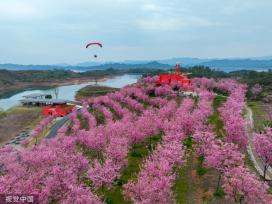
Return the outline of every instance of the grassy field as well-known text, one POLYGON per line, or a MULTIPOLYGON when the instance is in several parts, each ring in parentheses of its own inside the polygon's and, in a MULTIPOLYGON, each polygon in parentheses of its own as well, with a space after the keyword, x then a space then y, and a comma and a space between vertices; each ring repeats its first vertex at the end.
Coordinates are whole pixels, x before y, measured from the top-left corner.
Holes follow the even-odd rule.
POLYGON ((84 87, 78 91, 76 95, 76 99, 79 100, 82 98, 87 97, 93 97, 108 94, 106 93, 113 92, 119 90, 118 88, 114 88, 103 86, 98 86, 90 85, 85 87, 84 87))
POLYGON ((178 204, 200 204, 204 203, 215 204, 229 204, 230 202, 225 199, 223 193, 219 196, 215 194, 219 173, 215 169, 202 167, 201 160, 197 155, 193 153, 189 153, 185 164, 181 168, 176 171, 178 171, 178 175, 173 189, 176 200, 178 204))
POLYGON ((262 102, 258 101, 248 101, 248 105, 252 110, 253 114, 254 126, 255 131, 258 131, 263 130, 265 122, 266 122, 266 113, 264 109, 263 108, 262 102))
MULTIPOLYGON (((217 184, 219 177, 219 172, 212 168, 205 167, 204 163, 204 158, 200 157, 193 153, 191 145, 189 145, 188 140, 185 140, 185 145, 187 148, 188 154, 187 159, 185 163, 182 168, 178 169, 178 174, 175 185, 173 188, 177 202, 177 203, 182 204, 200 204, 204 203, 215 204, 229 204, 230 202, 224 198, 224 193, 220 186, 218 191, 216 191, 217 184)), ((227 97, 222 95, 217 95, 214 99, 213 105, 214 113, 209 118, 208 122, 213 125, 214 125, 216 134, 221 138, 224 137, 225 133, 223 121, 220 119, 220 115, 218 109, 227 99, 227 97)))
POLYGON ((37 107, 28 108, 28 107, 17 106, 10 109, 5 112, 1 112, 0 117, 0 144, 2 144, 8 141, 14 137, 22 131, 28 128, 31 129, 39 122, 41 118, 40 114, 41 110, 41 108, 37 107))

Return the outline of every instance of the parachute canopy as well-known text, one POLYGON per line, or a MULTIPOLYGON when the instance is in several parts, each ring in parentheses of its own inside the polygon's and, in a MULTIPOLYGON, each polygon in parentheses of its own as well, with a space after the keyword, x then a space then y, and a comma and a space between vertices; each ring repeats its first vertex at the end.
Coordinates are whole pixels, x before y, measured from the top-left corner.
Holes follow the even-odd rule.
POLYGON ((98 46, 102 48, 103 46, 101 43, 97 42, 92 42, 88 44, 87 43, 86 48, 87 48, 91 46, 98 46))

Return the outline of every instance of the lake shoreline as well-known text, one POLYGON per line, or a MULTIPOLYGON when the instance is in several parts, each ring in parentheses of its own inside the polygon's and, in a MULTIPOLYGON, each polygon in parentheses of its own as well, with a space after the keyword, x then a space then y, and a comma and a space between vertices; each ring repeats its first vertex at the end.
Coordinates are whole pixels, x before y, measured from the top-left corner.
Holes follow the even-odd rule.
POLYGON ((95 97, 99 96, 104 95, 110 92, 114 92, 119 90, 119 88, 115 88, 107 86, 95 85, 88 85, 78 90, 78 91, 75 96, 75 98, 77 101, 81 101, 85 99, 86 98, 95 97))
POLYGON ((90 85, 97 86, 106 86, 114 88, 120 88, 126 85, 137 82, 141 75, 118 74, 120 75, 113 75, 105 76, 98 78, 94 79, 93 77, 88 78, 72 79, 67 80, 58 82, 53 82, 49 84, 50 86, 39 88, 44 84, 39 84, 39 86, 36 84, 30 88, 18 89, 16 90, 17 94, 14 94, 8 98, 0 99, 0 110, 4 111, 19 104, 21 99, 25 96, 31 94, 39 94, 43 93, 45 94, 49 94, 53 96, 53 98, 57 98, 70 101, 75 100, 75 97, 78 91, 86 86, 90 85), (57 92, 56 91, 54 87, 57 87, 57 92))
POLYGON ((47 82, 37 83, 39 82, 31 83, 26 82, 24 83, 19 83, 9 86, 3 86, 1 90, 0 88, 1 93, 0 94, 0 99, 5 99, 11 97, 16 94, 25 91, 29 91, 38 89, 42 90, 46 90, 54 88, 54 87, 79 84, 91 82, 103 82, 107 80, 120 75, 114 75, 106 77, 104 76, 96 80, 92 78, 76 78, 68 79, 64 81, 47 82))
MULTIPOLYGON (((32 130, 42 117, 41 110, 42 112, 42 107, 34 107, 24 106, 20 105, 19 100, 25 95, 33 93, 39 93, 40 90, 34 90, 32 91, 28 91, 17 94, 7 99, 0 99, 0 105, 3 109, 3 111, 0 110, 0 146, 11 140, 23 132, 32 130)), ((95 97, 97 96, 106 94, 106 93, 118 90, 123 87, 130 84, 136 83, 140 76, 138 75, 131 75, 126 74, 122 75, 108 77, 104 77, 97 80, 97 85, 95 82, 96 80, 83 79, 75 81, 75 80, 66 81, 66 82, 63 86, 59 86, 59 97, 65 100, 73 100, 77 97, 83 97, 86 95, 95 97), (75 85, 68 85, 70 84, 77 84, 75 85)), ((46 89, 46 91, 40 91, 43 92, 50 93, 46 89)), ((60 83, 53 85, 60 85, 60 83)), ((53 90, 51 90, 52 94, 53 90)))

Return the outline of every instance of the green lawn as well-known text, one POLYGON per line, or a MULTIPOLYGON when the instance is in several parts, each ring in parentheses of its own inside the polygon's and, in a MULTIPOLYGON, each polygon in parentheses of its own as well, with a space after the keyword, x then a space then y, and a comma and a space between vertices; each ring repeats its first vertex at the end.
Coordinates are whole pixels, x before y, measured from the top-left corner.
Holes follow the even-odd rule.
POLYGON ((176 201, 179 204, 183 204, 194 203, 192 199, 193 199, 194 196, 193 196, 195 189, 195 185, 194 187, 193 182, 191 176, 191 172, 193 169, 193 158, 192 154, 190 154, 187 159, 186 163, 181 167, 183 168, 178 169, 178 175, 176 180, 173 189, 175 195, 176 201))
POLYGON ((90 85, 86 86, 79 90, 76 95, 76 98, 85 97, 94 97, 98 96, 105 95, 108 93, 113 92, 119 90, 118 88, 114 88, 110 87, 94 85, 90 85))
POLYGON ((173 187, 173 190, 176 201, 176 203, 181 204, 207 203, 212 204, 230 204, 230 202, 225 199, 223 191, 220 196, 221 197, 215 196, 215 192, 218 180, 219 172, 212 168, 207 168, 202 165, 203 158, 197 156, 194 152, 189 153, 185 164, 178 170, 177 174, 177 178, 173 187))
POLYGON ((251 109, 253 113, 254 127, 255 131, 259 131, 263 129, 264 127, 264 123, 266 122, 265 115, 266 115, 265 111, 264 111, 262 106, 262 102, 258 101, 248 101, 247 103, 248 105, 251 109))
MULTIPOLYGON (((176 200, 178 204, 209 203, 226 203, 228 202, 224 199, 224 195, 222 193, 222 197, 216 197, 214 193, 217 185, 218 176, 218 172, 214 169, 210 168, 206 168, 204 164, 204 158, 199 157, 190 151, 191 147, 191 143, 190 140, 185 140, 185 145, 189 151, 188 152, 189 154, 187 158, 186 162, 178 171, 178 175, 175 184, 173 188, 176 200)), ((218 109, 227 100, 227 96, 218 95, 214 98, 213 105, 214 113, 209 117, 208 122, 215 126, 215 131, 218 137, 224 137, 225 133, 223 121, 220 119, 220 115, 218 109)))

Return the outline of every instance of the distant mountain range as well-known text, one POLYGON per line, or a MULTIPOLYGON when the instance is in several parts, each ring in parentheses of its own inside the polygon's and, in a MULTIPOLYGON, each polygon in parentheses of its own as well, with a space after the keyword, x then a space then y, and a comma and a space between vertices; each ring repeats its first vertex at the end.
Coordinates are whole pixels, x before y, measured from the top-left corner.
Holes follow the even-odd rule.
POLYGON ((272 69, 272 60, 259 60, 247 59, 239 60, 241 59, 233 60, 229 60, 225 59, 227 60, 215 60, 204 62, 203 61, 202 65, 218 69, 229 72, 229 71, 242 70, 240 69, 255 70, 261 70, 259 71, 265 70, 272 69))
POLYGON ((132 69, 136 68, 157 69, 168 69, 173 67, 177 62, 186 67, 200 65, 207 66, 211 68, 229 72, 243 69, 252 70, 265 70, 272 69, 272 57, 266 56, 268 57, 254 57, 245 59, 243 58, 216 59, 211 59, 189 58, 184 57, 180 58, 175 58, 152 61, 144 60, 129 60, 118 62, 107 62, 103 63, 91 62, 85 62, 72 65, 68 64, 44 65, 31 65, 9 64, 0 64, 0 69, 17 70, 43 70, 60 69, 64 69, 76 71, 99 70, 107 69, 111 68, 116 69, 132 69))

